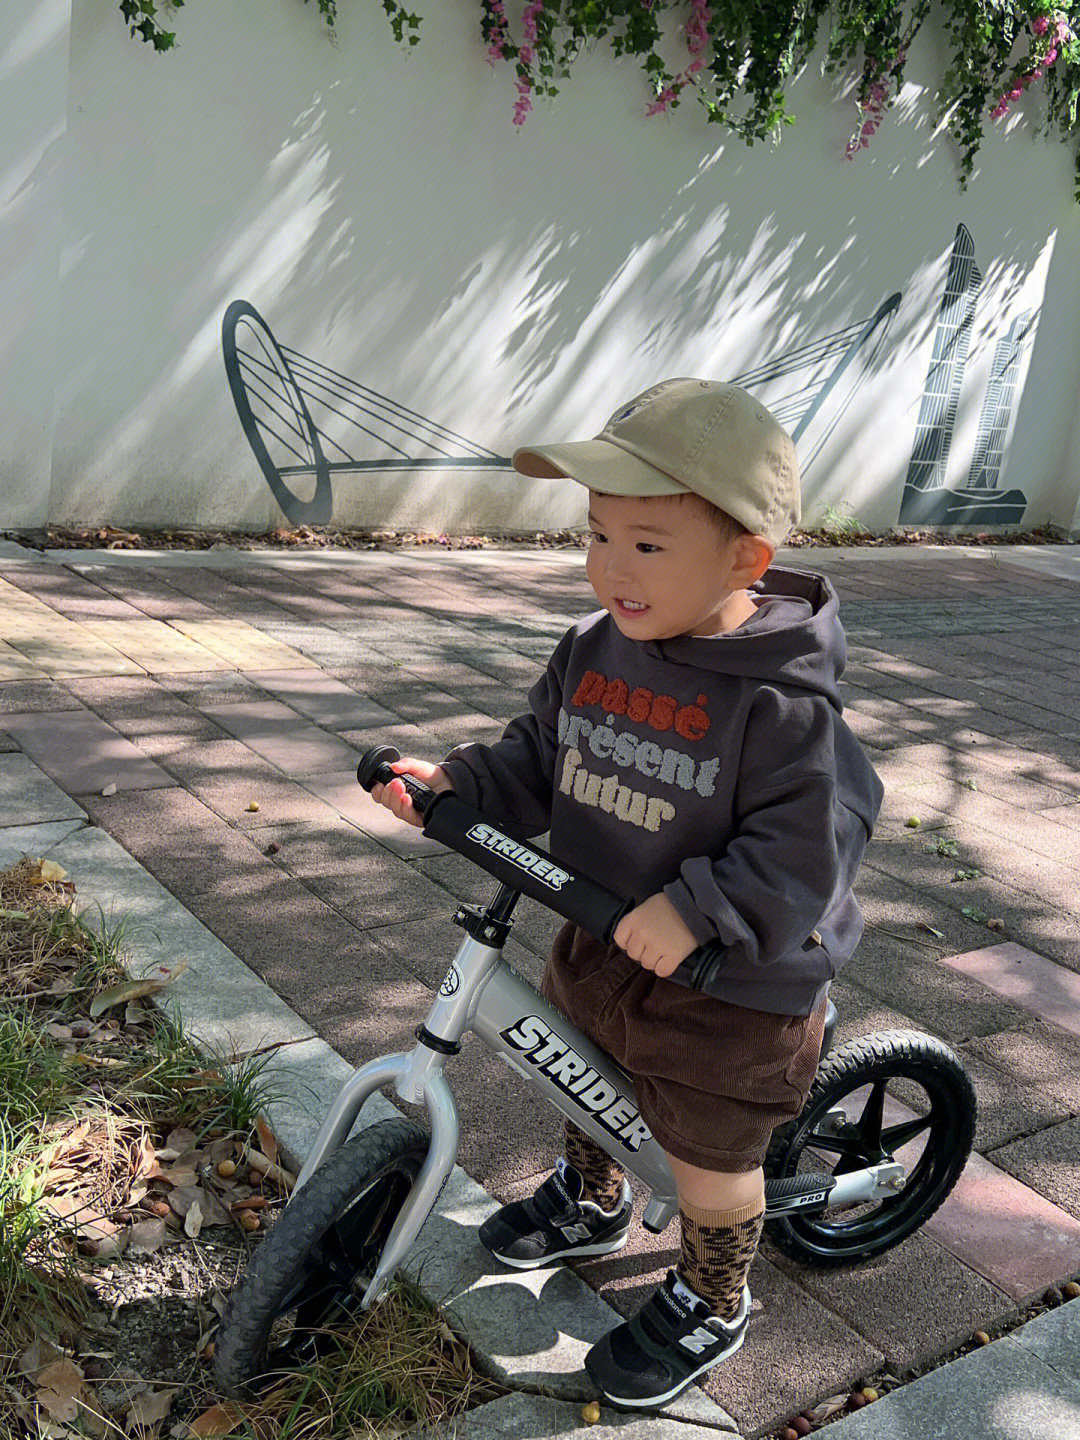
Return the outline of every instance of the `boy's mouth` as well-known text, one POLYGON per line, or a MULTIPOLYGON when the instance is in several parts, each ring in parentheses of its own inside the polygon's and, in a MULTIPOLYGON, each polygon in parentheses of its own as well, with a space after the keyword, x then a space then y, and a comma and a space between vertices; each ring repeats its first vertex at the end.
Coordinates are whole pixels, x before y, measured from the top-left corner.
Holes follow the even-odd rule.
POLYGON ((620 613, 627 615, 638 615, 650 608, 644 603, 615 597, 615 603, 620 613))

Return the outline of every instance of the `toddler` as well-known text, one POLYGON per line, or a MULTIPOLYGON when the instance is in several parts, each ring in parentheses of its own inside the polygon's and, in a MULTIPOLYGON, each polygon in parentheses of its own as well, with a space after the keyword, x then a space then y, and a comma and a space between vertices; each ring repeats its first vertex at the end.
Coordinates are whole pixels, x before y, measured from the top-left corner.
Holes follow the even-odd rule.
MULTIPOLYGON (((858 944, 863 922, 851 889, 882 798, 880 782, 842 718, 838 682, 846 654, 836 595, 825 577, 771 566, 776 551, 800 516, 799 480, 792 440, 763 405, 733 384, 678 378, 657 385, 620 408, 595 440, 517 450, 513 466, 529 478, 569 477, 588 488, 591 541, 585 570, 602 608, 568 630, 529 695, 529 708, 494 745, 461 744, 439 766, 406 757, 392 767, 460 797, 521 837, 550 831, 552 854, 636 905, 621 920, 609 946, 568 922, 556 937, 543 980, 544 994, 632 1077, 642 1117, 669 1158, 678 1189, 681 1230, 680 1261, 632 1320, 619 1326, 588 1351, 585 1369, 607 1401, 630 1408, 660 1406, 743 1344, 750 1305, 747 1278, 765 1213, 763 1162, 772 1130, 800 1111, 818 1064, 829 981, 858 944)), ((631 1217, 630 1190, 620 1166, 569 1120, 557 1168, 530 1198, 504 1207, 479 1230, 483 1245, 505 1265, 524 1269, 614 1252, 625 1243, 631 1217)), ((402 783, 392 782, 372 794, 401 819, 421 824, 402 783)))

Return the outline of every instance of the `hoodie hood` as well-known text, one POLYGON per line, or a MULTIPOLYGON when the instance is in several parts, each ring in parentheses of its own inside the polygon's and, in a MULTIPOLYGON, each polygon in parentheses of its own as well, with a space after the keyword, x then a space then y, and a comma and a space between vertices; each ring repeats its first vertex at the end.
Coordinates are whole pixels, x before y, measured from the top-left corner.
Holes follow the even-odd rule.
POLYGON ((796 688, 825 696, 838 712, 842 710, 838 683, 846 662, 846 643, 838 612, 838 598, 829 580, 821 575, 772 566, 750 592, 758 612, 733 631, 711 637, 682 636, 663 641, 645 642, 643 649, 670 662, 796 688))

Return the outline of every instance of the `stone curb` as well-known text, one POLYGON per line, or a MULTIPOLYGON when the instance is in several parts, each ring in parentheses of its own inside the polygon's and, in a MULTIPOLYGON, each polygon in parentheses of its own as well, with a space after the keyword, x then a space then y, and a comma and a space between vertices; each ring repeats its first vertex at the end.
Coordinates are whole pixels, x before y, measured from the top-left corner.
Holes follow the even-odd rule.
MULTIPOLYGON (((40 772, 31 778, 23 765, 6 778, 0 765, 0 825, 15 785, 31 779, 46 814, 69 812, 61 822, 0 827, 0 866, 12 863, 24 853, 47 856, 63 866, 76 886, 77 904, 87 922, 109 930, 124 921, 128 970, 136 979, 186 961, 184 970, 154 1000, 166 1013, 182 1016, 187 1034, 225 1055, 270 1049, 261 1074, 273 1095, 266 1117, 291 1159, 307 1154, 324 1110, 353 1069, 265 984, 110 836, 70 815, 72 802, 40 772)), ((572 1271, 561 1266, 530 1272, 496 1272, 475 1239, 475 1230, 498 1204, 456 1165, 436 1210, 427 1223, 406 1269, 422 1291, 448 1314, 475 1351, 485 1372, 513 1389, 543 1393, 521 1398, 537 1405, 587 1401, 596 1395, 581 1365, 587 1348, 619 1322, 618 1314, 572 1271)), ((734 1419, 693 1386, 638 1433, 661 1437, 690 1425, 693 1440, 701 1426, 731 1435, 738 1430, 734 1419)), ((402 1113, 379 1094, 367 1103, 359 1128, 402 1113)), ((460 1431, 478 1436, 534 1432, 499 1429, 492 1412, 494 1429, 460 1431)), ((565 1434, 566 1413, 561 1412, 556 1433, 565 1434)))

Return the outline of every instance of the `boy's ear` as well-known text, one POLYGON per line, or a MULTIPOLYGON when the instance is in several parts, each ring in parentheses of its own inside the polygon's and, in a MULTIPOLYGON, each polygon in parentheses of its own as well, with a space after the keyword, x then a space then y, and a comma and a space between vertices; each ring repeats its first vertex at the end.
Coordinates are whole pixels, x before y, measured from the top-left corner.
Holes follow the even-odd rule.
POLYGON ((762 535, 745 533, 738 536, 735 542, 735 577, 740 585, 750 586, 762 577, 775 557, 775 546, 762 535))

